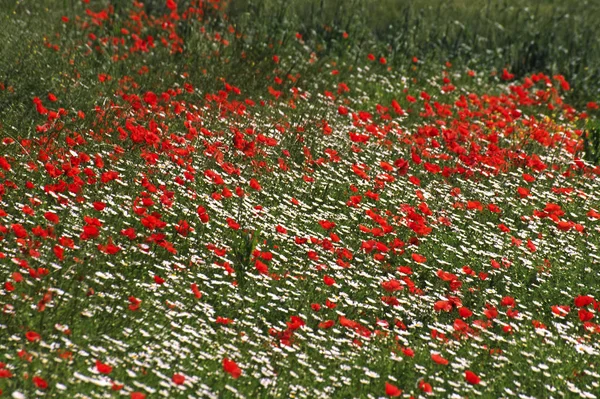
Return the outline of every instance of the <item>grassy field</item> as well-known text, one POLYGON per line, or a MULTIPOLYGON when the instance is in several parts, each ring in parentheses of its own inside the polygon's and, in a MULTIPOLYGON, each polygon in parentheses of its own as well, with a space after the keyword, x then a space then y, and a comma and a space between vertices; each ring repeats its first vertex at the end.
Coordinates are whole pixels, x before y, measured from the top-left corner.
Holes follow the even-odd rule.
POLYGON ((290 398, 473 397, 596 398, 600 389, 599 363, 600 217, 598 91, 599 87, 598 4, 590 1, 432 1, 217 1, 0 1, 0 379, 0 398, 290 398))

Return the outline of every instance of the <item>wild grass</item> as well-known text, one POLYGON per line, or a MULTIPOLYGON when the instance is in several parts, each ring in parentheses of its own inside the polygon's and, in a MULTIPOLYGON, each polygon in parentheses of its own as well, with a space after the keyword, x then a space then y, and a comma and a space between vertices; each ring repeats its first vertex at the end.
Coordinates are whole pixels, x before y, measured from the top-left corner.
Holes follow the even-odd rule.
POLYGON ((595 2, 555 1, 230 1, 81 1, 0 2, 0 397, 96 398, 331 397, 596 397, 600 383, 598 372, 600 205, 597 128, 598 56, 595 2))

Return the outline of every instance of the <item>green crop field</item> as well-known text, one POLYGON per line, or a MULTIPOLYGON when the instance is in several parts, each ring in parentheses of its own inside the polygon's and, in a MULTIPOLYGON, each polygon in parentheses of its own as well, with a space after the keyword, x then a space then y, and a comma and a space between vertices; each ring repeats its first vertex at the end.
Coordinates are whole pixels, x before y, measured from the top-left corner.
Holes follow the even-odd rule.
POLYGON ((0 1, 0 398, 429 398, 597 398, 600 394, 600 101, 600 2, 567 0, 263 0, 80 0, 0 1))

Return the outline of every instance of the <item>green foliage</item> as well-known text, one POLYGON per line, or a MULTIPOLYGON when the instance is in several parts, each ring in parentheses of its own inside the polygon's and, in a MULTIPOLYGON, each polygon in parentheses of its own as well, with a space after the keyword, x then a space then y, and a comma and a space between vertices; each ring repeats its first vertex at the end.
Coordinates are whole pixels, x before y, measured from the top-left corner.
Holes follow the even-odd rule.
POLYGON ((238 285, 242 292, 246 292, 248 281, 248 274, 250 274, 253 269, 252 258, 254 250, 256 249, 259 242, 261 231, 260 229, 253 231, 235 230, 230 234, 231 238, 231 247, 236 261, 234 264, 234 268, 238 285))
MULTIPOLYGON (((29 377, 40 374, 51 383, 43 397, 108 397, 112 381, 125 384, 122 397, 138 389, 167 397, 382 397, 388 378, 411 395, 423 395, 419 382, 430 381, 439 395, 506 397, 506 388, 523 381, 518 393, 545 397, 597 385, 597 339, 574 306, 566 317, 553 313, 551 305, 569 305, 581 294, 599 295, 598 259, 587 256, 598 248, 598 179, 563 148, 578 141, 574 132, 584 123, 556 106, 563 99, 583 109, 587 101, 596 101, 600 83, 598 5, 593 1, 489 0, 232 0, 224 11, 203 2, 204 20, 169 19, 166 1, 97 0, 87 4, 78 0, 0 1, 0 140, 1 171, 1 214, 0 302, 7 302, 0 317, 0 353, 14 376, 0 380, 5 395, 42 396, 29 377), (519 77, 538 71, 565 75, 574 89, 533 105, 523 104, 525 119, 492 108, 511 88, 498 77, 505 68, 519 77), (162 43, 146 52, 130 52, 133 8, 170 25, 183 40, 182 51, 173 53, 162 43), (434 311, 436 302, 451 297, 474 311, 469 336, 456 335, 457 310, 434 311), (519 316, 508 316, 506 306, 493 324, 484 311, 507 295, 518 299, 519 316), (129 122, 159 133, 160 140, 119 138, 129 122), (89 22, 85 9, 99 10, 111 4, 115 12, 101 27, 89 22), (66 116, 53 123, 31 103, 37 96, 51 109, 66 108, 66 116), (440 102, 453 109, 453 117, 422 116, 423 106, 440 102), (482 115, 459 117, 458 98, 472 93, 482 105, 464 105, 482 115), (235 381, 221 369, 222 358, 236 358, 244 375, 235 381), (82 239, 87 216, 100 219, 99 238, 82 239), (460 373, 467 367, 481 373, 483 384, 472 388, 460 373), (150 92, 160 98, 159 105, 140 99, 138 110, 124 95, 143 97, 150 92), (96 358, 115 366, 112 375, 100 375, 94 365, 96 358), (445 368, 431 361, 431 351, 442 352, 453 364, 445 368), (464 122, 467 126, 456 141, 442 136, 464 122), (351 114, 372 113, 361 124, 339 110, 343 104, 351 114), (366 143, 351 141, 348 132, 370 132, 366 143), (186 372, 186 386, 175 385, 172 372, 186 372), (557 203, 565 215, 538 216, 557 203), (440 90, 442 76, 450 79, 457 90, 440 90), (432 94, 432 101, 407 100, 423 91, 432 94), (43 336, 40 342, 23 338, 29 329, 43 336), (204 172, 217 172, 225 181, 214 184, 204 172), (262 255, 269 272, 258 272, 255 262, 262 255), (401 289, 383 288, 392 279, 402 279, 401 289), (407 114, 388 107, 393 98, 398 100, 407 114), (248 188, 250 177, 259 178, 262 189, 248 188), (528 122, 540 116, 540 136, 528 122), (439 277, 442 271, 460 276, 451 282, 439 277), (237 129, 247 142, 237 146, 233 134, 237 129), (29 233, 27 240, 16 236, 17 224, 29 233), (433 231, 417 233, 420 218, 433 231), (330 231, 319 223, 326 219, 337 223, 330 231), (44 212, 55 212, 61 223, 51 222, 44 212), (341 81, 349 84, 349 93, 337 92, 341 81), (431 335, 444 330, 451 343, 431 335), (421 128, 435 126, 440 131, 431 136, 421 128), (111 39, 123 39, 127 45, 111 47, 111 39), (410 257, 417 253, 427 256, 426 264, 410 257), (102 175, 114 173, 119 177, 103 183, 102 175), (526 187, 532 194, 521 197, 518 190, 526 187), (400 172, 403 159, 411 171, 400 172), (410 264, 410 274, 397 268, 410 264), (85 144, 73 143, 82 133, 85 144), (396 230, 383 234, 390 222, 396 230), (99 74, 113 77, 100 83, 99 74), (29 270, 18 259, 30 260, 29 270), (320 327, 328 319, 335 327, 320 327)), ((600 163, 600 126, 591 107, 584 136, 585 159, 600 163)), ((169 31, 144 19, 144 32, 159 42, 169 31)), ((530 99, 545 88, 543 79, 531 88, 530 99)), ((176 1, 181 11, 193 1, 176 1)))
MULTIPOLYGON (((455 64, 477 69, 485 68, 500 71, 505 68, 519 77, 538 72, 564 75, 574 89, 566 96, 568 103, 583 108, 587 102, 600 100, 600 25, 596 24, 600 17, 600 3, 594 1, 488 0, 448 0, 444 1, 424 0, 354 0, 350 1, 338 0, 271 0, 256 2, 246 0, 232 2, 228 11, 231 21, 248 29, 264 30, 272 38, 280 37, 293 27, 315 46, 320 57, 331 55, 344 59, 357 58, 359 52, 373 52, 377 57, 384 56, 395 68, 408 69, 414 56, 425 62, 439 64, 449 61, 455 64), (342 31, 349 33, 350 41, 344 42, 339 38, 342 31), (262 21, 249 27, 243 24, 248 21, 262 21)), ((594 135, 584 137, 586 147, 593 147, 595 143, 587 141, 594 135)))
POLYGON ((584 138, 583 142, 584 146, 584 158, 589 162, 596 165, 600 164, 600 123, 596 120, 589 120, 586 125, 586 129, 584 133, 584 138))

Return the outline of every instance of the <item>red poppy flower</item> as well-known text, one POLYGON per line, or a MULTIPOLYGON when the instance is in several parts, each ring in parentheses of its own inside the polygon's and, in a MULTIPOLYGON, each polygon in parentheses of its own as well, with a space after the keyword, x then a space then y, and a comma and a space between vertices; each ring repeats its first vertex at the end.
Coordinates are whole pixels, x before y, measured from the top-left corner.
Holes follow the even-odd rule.
POLYGON ((120 252, 121 248, 113 244, 111 237, 110 239, 109 237, 107 245, 100 244, 97 246, 100 251, 110 255, 113 255, 119 252, 120 252))
POLYGON ((176 11, 177 8, 177 4, 175 0, 167 0, 166 3, 167 8, 172 11, 176 11))
POLYGON ((473 314, 473 312, 469 309, 465 307, 461 307, 458 309, 459 315, 463 318, 468 318, 472 316, 473 314))
POLYGON ((47 381, 42 378, 38 376, 34 376, 32 379, 33 383, 40 389, 44 390, 48 388, 48 384, 47 381))
POLYGON ((427 260, 425 256, 415 253, 414 252, 411 256, 414 261, 418 263, 423 263, 427 260))
POLYGON ((182 385, 185 381, 185 376, 181 374, 177 374, 177 373, 172 376, 172 382, 176 384, 177 385, 182 385))
POLYGON ((305 325, 305 321, 301 318, 298 316, 293 315, 291 316, 290 317, 290 321, 286 323, 289 329, 293 331, 298 329, 305 325))
POLYGON ((503 297, 500 304, 503 306, 512 307, 514 307, 516 304, 515 299, 509 296, 504 296, 506 297, 503 297))
POLYGON ((594 313, 591 312, 585 309, 579 309, 578 314, 579 318, 582 322, 586 322, 594 318, 594 313))
POLYGON ((120 234, 126 237, 130 240, 134 240, 137 236, 137 234, 134 228, 128 228, 120 231, 120 234))
POLYGON ((381 285, 384 290, 389 292, 393 292, 404 289, 403 288, 401 284, 400 281, 393 279, 391 280, 382 282, 381 285))
POLYGON ((517 190, 518 193, 521 198, 525 198, 529 196, 530 196, 530 190, 524 187, 518 187, 517 190))
POLYGON ((53 252, 55 255, 59 260, 63 260, 64 258, 64 250, 62 247, 58 246, 54 246, 53 248, 53 252))
POLYGON ((37 333, 32 331, 28 331, 25 335, 26 339, 30 342, 35 342, 41 340, 41 338, 40 334, 37 333))
POLYGON ((327 275, 326 274, 323 278, 324 283, 329 286, 331 286, 335 284, 335 280, 331 277, 327 275))
POLYGON ((0 379, 5 378, 12 378, 13 376, 13 375, 10 370, 4 368, 0 368, 0 379))
POLYGON ((328 329, 334 326, 335 325, 335 321, 333 320, 325 320, 327 321, 320 322, 318 325, 319 328, 324 329, 328 329))
POLYGON ((443 365, 448 365, 449 361, 438 354, 432 354, 431 357, 432 360, 438 364, 443 365))
POLYGON ((23 238, 27 237, 28 234, 26 229, 20 224, 12 224, 12 226, 11 227, 14 233, 17 238, 23 238))
POLYGON ((132 311, 136 311, 140 308, 142 301, 133 296, 130 296, 128 299, 130 304, 129 304, 128 308, 132 311))
POLYGON ((466 370, 465 373, 465 380, 470 384, 475 385, 480 383, 480 376, 479 378, 476 374, 469 370, 466 370))
POLYGON ((406 347, 402 348, 402 350, 404 355, 411 358, 415 356, 415 353, 413 349, 406 347))
POLYGON ((498 310, 493 306, 486 304, 486 310, 484 310, 484 314, 487 318, 491 320, 496 318, 497 316, 498 318, 498 310))
POLYGON ((227 318, 219 316, 218 315, 215 322, 218 324, 226 325, 231 324, 234 322, 232 319, 227 318))
POLYGON ((44 217, 49 221, 54 224, 60 223, 59 222, 59 218, 57 214, 52 212, 46 212, 45 214, 44 212, 44 217))
POLYGON ((112 371, 112 366, 103 363, 98 360, 97 359, 95 363, 97 371, 103 374, 110 374, 112 371))
POLYGON ((594 303, 595 302, 594 298, 588 295, 582 295, 584 296, 579 296, 574 299, 574 303, 576 307, 582 308, 594 303))
POLYGON ((251 178, 249 183, 250 187, 257 191, 260 191, 261 189, 261 187, 259 183, 256 179, 252 178, 251 178))
POLYGON ((224 358, 222 362, 223 370, 228 373, 235 379, 239 378, 241 376, 242 372, 242 371, 238 366, 235 361, 231 360, 227 358, 224 358))
POLYGON ((239 230, 240 226, 240 224, 235 221, 235 220, 231 218, 227 218, 226 221, 229 227, 234 230, 239 230))
POLYGON ((116 382, 113 382, 111 386, 111 390, 115 391, 119 391, 124 388, 124 384, 120 384, 116 382))
POLYGON ((333 229, 336 225, 335 223, 327 220, 320 220, 319 222, 320 226, 326 230, 328 230, 333 229))
POLYGON ((570 308, 569 306, 559 305, 553 305, 551 308, 552 312, 558 316, 560 317, 564 317, 570 312, 570 308))
POLYGON ((200 299, 202 297, 202 293, 200 292, 196 283, 192 283, 191 286, 192 291, 194 295, 197 299, 200 299))
POLYGON ((512 80, 515 76, 514 74, 509 73, 507 69, 505 68, 504 67, 502 74, 502 79, 506 81, 512 80))
POLYGON ((157 95, 154 93, 150 91, 149 91, 144 94, 144 102, 145 102, 151 105, 155 105, 157 103, 158 99, 157 95))
POLYGON ((431 385, 422 380, 418 382, 418 385, 419 389, 428 394, 434 393, 431 385))
POLYGON ((450 312, 452 309, 452 304, 450 301, 444 300, 439 300, 441 301, 436 301, 434 304, 434 310, 439 312, 440 311, 450 312))
POLYGON ((269 270, 268 271, 268 266, 264 263, 257 259, 255 262, 255 267, 257 271, 261 274, 268 274, 269 270))
POLYGON ((197 211, 197 213, 202 223, 208 223, 210 219, 208 214, 206 210, 203 206, 198 206, 197 211))
POLYGON ((386 381, 385 387, 386 395, 392 397, 397 397, 401 395, 403 391, 396 386, 387 382, 386 381))

